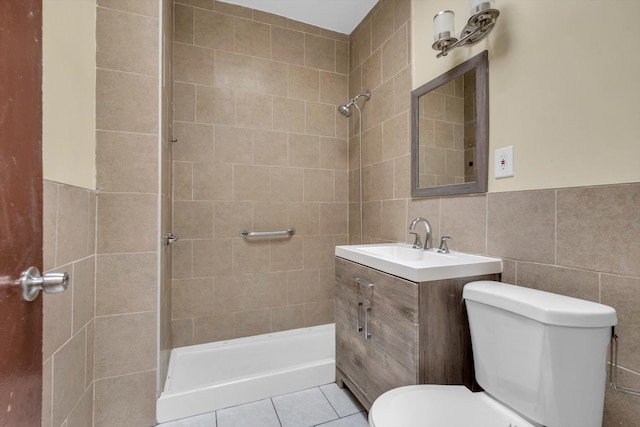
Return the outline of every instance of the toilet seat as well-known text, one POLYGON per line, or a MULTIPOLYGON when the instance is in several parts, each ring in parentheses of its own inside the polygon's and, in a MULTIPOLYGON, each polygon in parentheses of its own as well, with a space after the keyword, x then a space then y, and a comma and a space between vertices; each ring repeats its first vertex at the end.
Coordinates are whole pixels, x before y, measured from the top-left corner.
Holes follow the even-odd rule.
POLYGON ((390 390, 376 399, 369 412, 369 426, 374 427, 525 427, 539 427, 504 406, 483 392, 473 393, 464 386, 440 385, 417 385, 402 387, 390 390))

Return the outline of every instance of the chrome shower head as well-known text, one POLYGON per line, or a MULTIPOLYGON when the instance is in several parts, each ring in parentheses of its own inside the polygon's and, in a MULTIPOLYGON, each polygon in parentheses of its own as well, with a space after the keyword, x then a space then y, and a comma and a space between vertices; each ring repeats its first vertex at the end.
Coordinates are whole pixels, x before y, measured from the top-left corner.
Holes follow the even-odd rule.
POLYGON ((347 118, 351 116, 351 106, 355 105, 359 109, 357 102, 360 97, 365 97, 368 101, 372 95, 368 89, 365 93, 359 94, 345 104, 338 107, 338 112, 347 118))

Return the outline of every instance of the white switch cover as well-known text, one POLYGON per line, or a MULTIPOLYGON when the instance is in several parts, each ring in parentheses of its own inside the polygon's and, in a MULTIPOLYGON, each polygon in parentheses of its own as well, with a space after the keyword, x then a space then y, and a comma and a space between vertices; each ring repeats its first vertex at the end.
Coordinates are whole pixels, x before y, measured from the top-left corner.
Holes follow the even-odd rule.
POLYGON ((514 177, 514 163, 513 146, 509 146, 495 150, 495 178, 514 177))

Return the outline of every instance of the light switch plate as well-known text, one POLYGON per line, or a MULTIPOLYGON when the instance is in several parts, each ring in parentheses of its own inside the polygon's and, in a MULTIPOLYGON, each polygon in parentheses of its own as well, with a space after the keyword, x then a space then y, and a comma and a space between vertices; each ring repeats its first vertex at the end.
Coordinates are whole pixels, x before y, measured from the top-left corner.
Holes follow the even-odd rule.
POLYGON ((495 178, 499 178, 514 177, 514 163, 513 146, 509 146, 495 150, 495 170, 494 174, 495 178))

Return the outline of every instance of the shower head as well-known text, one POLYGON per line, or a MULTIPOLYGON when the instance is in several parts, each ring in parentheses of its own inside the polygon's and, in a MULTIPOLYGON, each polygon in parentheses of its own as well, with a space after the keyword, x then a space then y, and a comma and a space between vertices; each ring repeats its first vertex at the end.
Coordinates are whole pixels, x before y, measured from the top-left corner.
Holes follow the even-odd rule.
POLYGON ((365 97, 366 100, 370 100, 371 94, 368 89, 365 93, 359 94, 345 104, 339 106, 338 109, 339 113, 348 118, 351 116, 351 106, 355 105, 359 109, 357 102, 360 97, 365 97))

